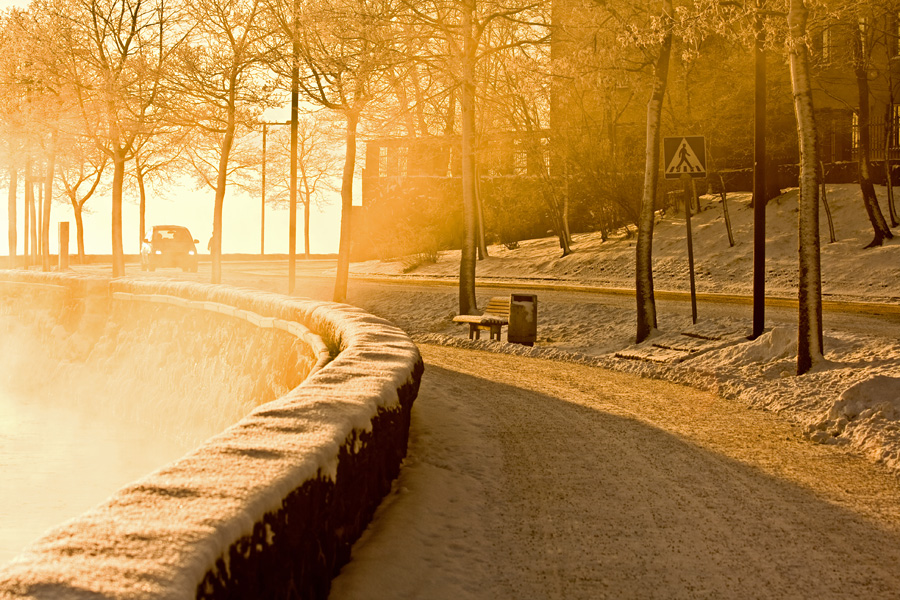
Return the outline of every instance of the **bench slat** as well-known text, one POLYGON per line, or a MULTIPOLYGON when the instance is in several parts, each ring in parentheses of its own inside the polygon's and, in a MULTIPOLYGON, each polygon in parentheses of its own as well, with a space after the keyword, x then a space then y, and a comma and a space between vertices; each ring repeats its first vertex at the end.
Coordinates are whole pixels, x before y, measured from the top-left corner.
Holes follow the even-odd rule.
POLYGON ((482 315, 459 315, 452 318, 453 322, 482 324, 487 325, 492 324, 496 325, 499 324, 503 325, 508 324, 508 318, 497 315, 487 314, 482 315))
POLYGON ((482 320, 482 316, 478 315, 458 315, 452 318, 453 322, 468 323, 480 323, 482 320))
POLYGON ((510 306, 510 302, 509 298, 499 297, 494 297, 489 300, 484 312, 508 317, 510 306))

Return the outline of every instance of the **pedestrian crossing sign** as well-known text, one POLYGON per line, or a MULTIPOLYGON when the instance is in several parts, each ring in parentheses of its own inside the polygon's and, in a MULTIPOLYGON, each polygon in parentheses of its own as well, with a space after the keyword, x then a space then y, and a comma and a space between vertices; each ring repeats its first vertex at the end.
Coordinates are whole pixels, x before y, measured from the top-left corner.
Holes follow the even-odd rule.
POLYGON ((707 176, 705 141, 705 136, 681 136, 677 137, 664 137, 663 150, 666 179, 678 179, 685 175, 695 178, 703 178, 707 176))

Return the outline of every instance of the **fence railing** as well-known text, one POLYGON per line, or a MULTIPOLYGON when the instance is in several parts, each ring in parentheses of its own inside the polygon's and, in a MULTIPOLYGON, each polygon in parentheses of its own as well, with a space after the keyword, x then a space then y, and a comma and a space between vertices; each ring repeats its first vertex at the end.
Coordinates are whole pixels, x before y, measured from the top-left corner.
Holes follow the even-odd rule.
MULTIPOLYGON (((869 159, 875 161, 881 161, 887 157, 891 160, 900 160, 900 123, 894 122, 889 141, 886 136, 888 123, 882 120, 871 122, 867 127, 869 133, 870 147, 869 159)), ((854 124, 852 128, 852 142, 851 147, 853 160, 857 159, 859 155, 860 127, 854 124)))

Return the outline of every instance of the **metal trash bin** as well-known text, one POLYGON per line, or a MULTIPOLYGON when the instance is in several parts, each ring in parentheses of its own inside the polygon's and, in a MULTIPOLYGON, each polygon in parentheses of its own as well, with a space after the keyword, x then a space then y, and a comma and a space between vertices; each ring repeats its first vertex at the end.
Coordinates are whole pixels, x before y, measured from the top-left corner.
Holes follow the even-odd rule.
POLYGON ((537 337, 537 294, 520 294, 516 293, 510 295, 509 319, 507 341, 511 343, 516 343, 528 346, 533 346, 537 337))

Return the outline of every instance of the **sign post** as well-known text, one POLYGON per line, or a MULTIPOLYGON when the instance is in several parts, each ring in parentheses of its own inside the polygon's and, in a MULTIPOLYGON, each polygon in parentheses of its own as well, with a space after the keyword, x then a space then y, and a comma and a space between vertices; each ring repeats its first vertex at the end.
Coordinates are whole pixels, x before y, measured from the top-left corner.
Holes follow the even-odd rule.
POLYGON ((664 153, 665 179, 681 179, 683 184, 690 285, 692 316, 692 323, 697 324, 697 306, 691 220, 692 205, 696 195, 695 179, 707 177, 705 140, 703 136, 664 137, 664 153))
POLYGON ((689 265, 690 293, 691 297, 692 319, 693 324, 697 324, 697 308, 695 278, 695 270, 692 240, 692 231, 691 220, 692 204, 696 197, 696 189, 695 180, 685 174, 682 177, 684 185, 685 197, 685 207, 687 238, 687 245, 689 265))

